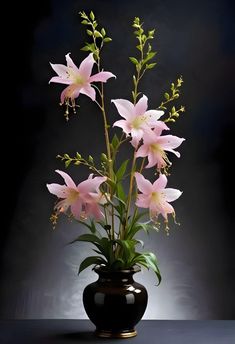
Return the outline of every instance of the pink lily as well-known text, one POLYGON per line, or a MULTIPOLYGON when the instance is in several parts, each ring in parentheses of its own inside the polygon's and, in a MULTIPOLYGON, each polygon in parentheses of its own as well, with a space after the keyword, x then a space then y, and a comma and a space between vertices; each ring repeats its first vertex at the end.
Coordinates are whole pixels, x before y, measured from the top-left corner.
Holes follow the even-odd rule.
POLYGON ((106 181, 107 177, 95 177, 94 179, 92 173, 88 179, 82 182, 76 186, 76 185, 70 176, 66 173, 60 170, 56 170, 57 173, 61 175, 65 182, 65 185, 55 184, 47 184, 48 191, 56 196, 61 200, 56 204, 55 209, 59 212, 66 212, 70 208, 73 215, 76 219, 80 219, 85 213, 85 216, 92 216, 97 219, 102 218, 102 213, 99 206, 99 201, 102 195, 99 188, 102 183, 106 181))
POLYGON ((131 144, 137 149, 139 142, 143 137, 144 133, 148 133, 152 128, 159 127, 167 128, 163 122, 157 120, 164 114, 164 111, 158 110, 147 110, 148 106, 148 99, 144 94, 135 105, 129 101, 125 99, 117 99, 112 101, 115 105, 119 113, 124 119, 116 121, 113 125, 119 127, 123 129, 124 133, 128 135, 131 134, 132 138, 131 144))
POLYGON ((51 64, 51 66, 58 76, 52 77, 49 82, 60 83, 70 85, 64 89, 61 94, 61 103, 68 102, 70 99, 74 107, 74 99, 78 97, 80 93, 81 93, 89 97, 95 102, 96 94, 95 89, 91 85, 91 83, 96 82, 106 82, 110 77, 117 77, 110 72, 103 71, 98 73, 91 76, 92 69, 95 61, 91 52, 80 64, 79 68, 76 66, 68 54, 66 56, 67 66, 60 64, 51 64))
POLYGON ((180 152, 173 150, 182 144, 181 143, 186 139, 171 135, 165 135, 161 136, 161 131, 158 127, 149 133, 144 134, 143 139, 143 144, 136 153, 136 157, 148 157, 148 163, 144 168, 150 168, 156 165, 158 170, 165 168, 167 164, 171 164, 167 156, 165 150, 174 153, 179 159, 180 155, 180 152))
POLYGON ((143 175, 137 172, 136 171, 135 175, 137 186, 142 193, 137 195, 137 200, 135 204, 139 207, 144 208, 149 208, 150 214, 151 219, 155 218, 156 220, 161 213, 167 222, 167 214, 174 213, 174 208, 167 202, 171 202, 177 199, 181 196, 182 192, 176 189, 169 188, 165 188, 167 183, 167 178, 164 174, 160 174, 159 178, 152 184, 149 180, 145 179, 143 175))

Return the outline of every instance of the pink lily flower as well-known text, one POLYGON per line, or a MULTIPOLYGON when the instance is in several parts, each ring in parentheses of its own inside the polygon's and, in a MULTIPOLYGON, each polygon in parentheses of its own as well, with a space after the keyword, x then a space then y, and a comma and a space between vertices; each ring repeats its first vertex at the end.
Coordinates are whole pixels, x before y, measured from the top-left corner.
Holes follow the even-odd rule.
POLYGON ((95 61, 91 52, 80 64, 79 68, 76 66, 68 54, 66 56, 67 66, 60 64, 51 64, 51 66, 58 76, 52 77, 49 82, 60 83, 70 85, 64 89, 61 94, 61 103, 68 102, 71 100, 73 106, 74 104, 74 99, 78 97, 80 93, 90 97, 94 102, 96 98, 96 94, 95 90, 91 85, 91 83, 96 82, 106 82, 109 78, 114 77, 116 78, 116 76, 110 72, 103 71, 98 73, 91 76, 92 69, 95 61))
POLYGON ((136 157, 148 157, 148 163, 144 168, 150 168, 156 165, 158 170, 164 168, 168 165, 171 165, 170 161, 169 161, 165 151, 173 152, 179 159, 180 153, 174 149, 180 146, 185 139, 172 135, 166 135, 160 136, 162 131, 157 128, 150 132, 144 134, 143 139, 143 144, 136 153, 136 157))
POLYGON ((158 110, 147 110, 148 106, 148 99, 144 94, 135 105, 129 101, 125 99, 120 99, 112 100, 116 107, 119 113, 124 119, 116 121, 113 125, 122 128, 125 134, 127 135, 131 134, 132 138, 131 144, 137 149, 139 142, 143 137, 144 133, 148 133, 152 128, 159 127, 163 127, 164 130, 165 123, 157 120, 164 114, 164 111, 158 110))
POLYGON ((87 180, 82 182, 76 186, 76 185, 70 176, 66 173, 57 169, 56 172, 62 176, 65 182, 65 185, 55 184, 47 184, 48 191, 55 195, 60 199, 54 208, 59 212, 66 212, 70 208, 73 215, 76 219, 80 219, 81 217, 92 216, 96 219, 101 219, 103 216, 99 206, 99 200, 101 199, 102 195, 99 188, 102 183, 106 181, 107 177, 97 177, 93 178, 93 174, 90 175, 87 180))
POLYGON ((171 202, 177 199, 181 196, 182 192, 176 189, 170 188, 165 188, 167 183, 167 178, 164 174, 160 174, 159 178, 152 184, 149 180, 145 179, 143 175, 137 172, 136 171, 135 175, 137 186, 142 193, 137 195, 137 200, 135 204, 139 207, 144 208, 149 208, 150 212, 150 219, 156 218, 157 219, 160 214, 164 217, 167 222, 167 214, 175 213, 173 207, 167 202, 171 202))

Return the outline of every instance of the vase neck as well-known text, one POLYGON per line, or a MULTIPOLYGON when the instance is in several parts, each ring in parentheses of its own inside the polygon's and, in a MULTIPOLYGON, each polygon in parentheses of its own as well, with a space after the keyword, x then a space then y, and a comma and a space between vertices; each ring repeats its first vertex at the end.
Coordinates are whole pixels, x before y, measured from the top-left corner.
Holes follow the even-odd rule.
POLYGON ((127 270, 120 270, 114 271, 106 270, 102 268, 96 268, 95 270, 96 272, 99 276, 99 280, 104 282, 115 281, 122 283, 130 283, 134 281, 133 279, 133 275, 137 272, 141 271, 140 270, 139 268, 127 270))

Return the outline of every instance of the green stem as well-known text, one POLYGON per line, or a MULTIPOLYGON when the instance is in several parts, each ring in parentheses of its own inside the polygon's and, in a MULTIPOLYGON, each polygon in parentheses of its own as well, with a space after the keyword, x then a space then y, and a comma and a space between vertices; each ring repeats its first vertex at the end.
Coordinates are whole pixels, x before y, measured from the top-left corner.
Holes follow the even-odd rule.
MULTIPOLYGON (((130 183, 128 195, 127 204, 126 217, 125 222, 125 226, 123 229, 123 232, 125 231, 125 227, 126 227, 128 223, 128 220, 130 208, 132 196, 132 192, 134 179, 135 168, 136 158, 136 151, 135 149, 132 163, 130 179, 130 183)), ((122 233, 122 237, 124 234, 124 233, 122 233)))
MULTIPOLYGON (((141 173, 144 167, 145 162, 146 158, 145 156, 142 161, 141 166, 139 172, 140 173, 141 173)), ((133 220, 136 216, 138 211, 138 207, 136 205, 135 207, 133 216, 133 220)), ((137 197, 137 193, 136 191, 136 195, 137 197)))
MULTIPOLYGON (((112 181, 113 179, 113 170, 111 152, 110 146, 109 131, 109 126, 107 121, 106 110, 105 112, 104 93, 104 87, 102 82, 101 84, 101 88, 99 92, 101 100, 101 104, 99 104, 103 117, 104 127, 104 131, 106 146, 108 161, 108 165, 109 177, 112 181)), ((112 222, 111 231, 111 239, 113 240, 115 239, 114 228, 114 208, 115 207, 111 206, 111 219, 112 217, 111 224, 112 222)), ((98 53, 97 56, 97 62, 98 72, 102 71, 101 70, 100 65, 100 55, 99 57, 100 50, 97 46, 95 36, 93 36, 94 44, 96 49, 98 53)), ((113 194, 112 193, 112 189, 110 186, 110 198, 112 199, 113 194)), ((93 32, 95 30, 94 26, 93 28, 93 32)))
MULTIPOLYGON (((134 181, 134 177, 136 161, 136 150, 138 149, 135 149, 133 157, 131 171, 130 180, 130 184, 129 189, 127 202, 126 215, 125 224, 121 233, 121 236, 125 236, 125 229, 128 224, 128 220, 130 209, 132 197, 133 187, 134 181)), ((141 67, 137 70, 136 82, 134 84, 133 101, 134 105, 136 104, 138 95, 138 86, 141 79, 144 74, 144 70, 141 75, 141 67)), ((140 40, 141 51, 140 49, 141 54, 140 61, 140 67, 142 64, 144 56, 144 47, 140 40)))

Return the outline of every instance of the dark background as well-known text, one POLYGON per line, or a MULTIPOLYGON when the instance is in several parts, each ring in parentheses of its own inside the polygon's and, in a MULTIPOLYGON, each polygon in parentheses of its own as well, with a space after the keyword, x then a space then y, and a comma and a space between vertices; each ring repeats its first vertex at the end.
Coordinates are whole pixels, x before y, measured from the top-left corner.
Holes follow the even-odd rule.
MULTIPOLYGON (((13 76, 6 78, 6 95, 2 112, 2 131, 8 135, 2 144, 3 177, 2 198, 5 208, 2 216, 1 237, 1 254, 0 317, 5 318, 85 318, 81 297, 84 286, 94 279, 93 273, 86 271, 78 278, 76 274, 79 262, 87 253, 87 245, 65 246, 82 230, 75 225, 62 220, 54 232, 49 221, 54 201, 44 184, 61 180, 54 172, 55 168, 63 169, 63 165, 54 158, 59 153, 78 151, 85 155, 91 153, 97 157, 104 149, 102 121, 96 106, 85 96, 78 97, 81 108, 78 116, 72 116, 67 124, 63 117, 63 110, 59 106, 59 95, 63 85, 48 85, 48 79, 54 75, 48 62, 64 63, 64 55, 70 51, 77 65, 86 55, 80 50, 84 37, 78 12, 93 10, 113 40, 104 53, 103 67, 118 76, 116 81, 110 80, 106 86, 107 103, 111 124, 118 118, 115 109, 108 101, 113 98, 130 98, 132 67, 127 58, 133 55, 135 43, 130 24, 135 16, 141 16, 147 29, 157 28, 155 46, 157 50, 158 67, 146 76, 140 88, 148 96, 150 108, 157 107, 170 83, 180 75, 184 77, 184 91, 180 103, 185 104, 187 111, 172 128, 173 133, 187 139, 180 148, 183 157, 178 160, 171 156, 173 163, 169 185, 184 191, 183 196, 174 204, 181 227, 173 227, 169 238, 163 233, 153 232, 150 237, 145 237, 145 248, 157 253, 163 278, 160 288, 155 287, 154 275, 149 272, 143 272, 136 278, 147 286, 150 298, 145 318, 174 319, 234 319, 235 314, 234 223, 234 175, 233 170, 235 122, 234 117, 234 32, 232 1, 219 0, 181 1, 112 1, 113 0, 65 1, 43 1, 26 4, 14 5, 15 18, 10 18, 13 32, 8 34, 7 62, 2 66, 6 73, 13 76)), ((87 177, 87 170, 71 168, 70 173, 78 183, 87 177)))

